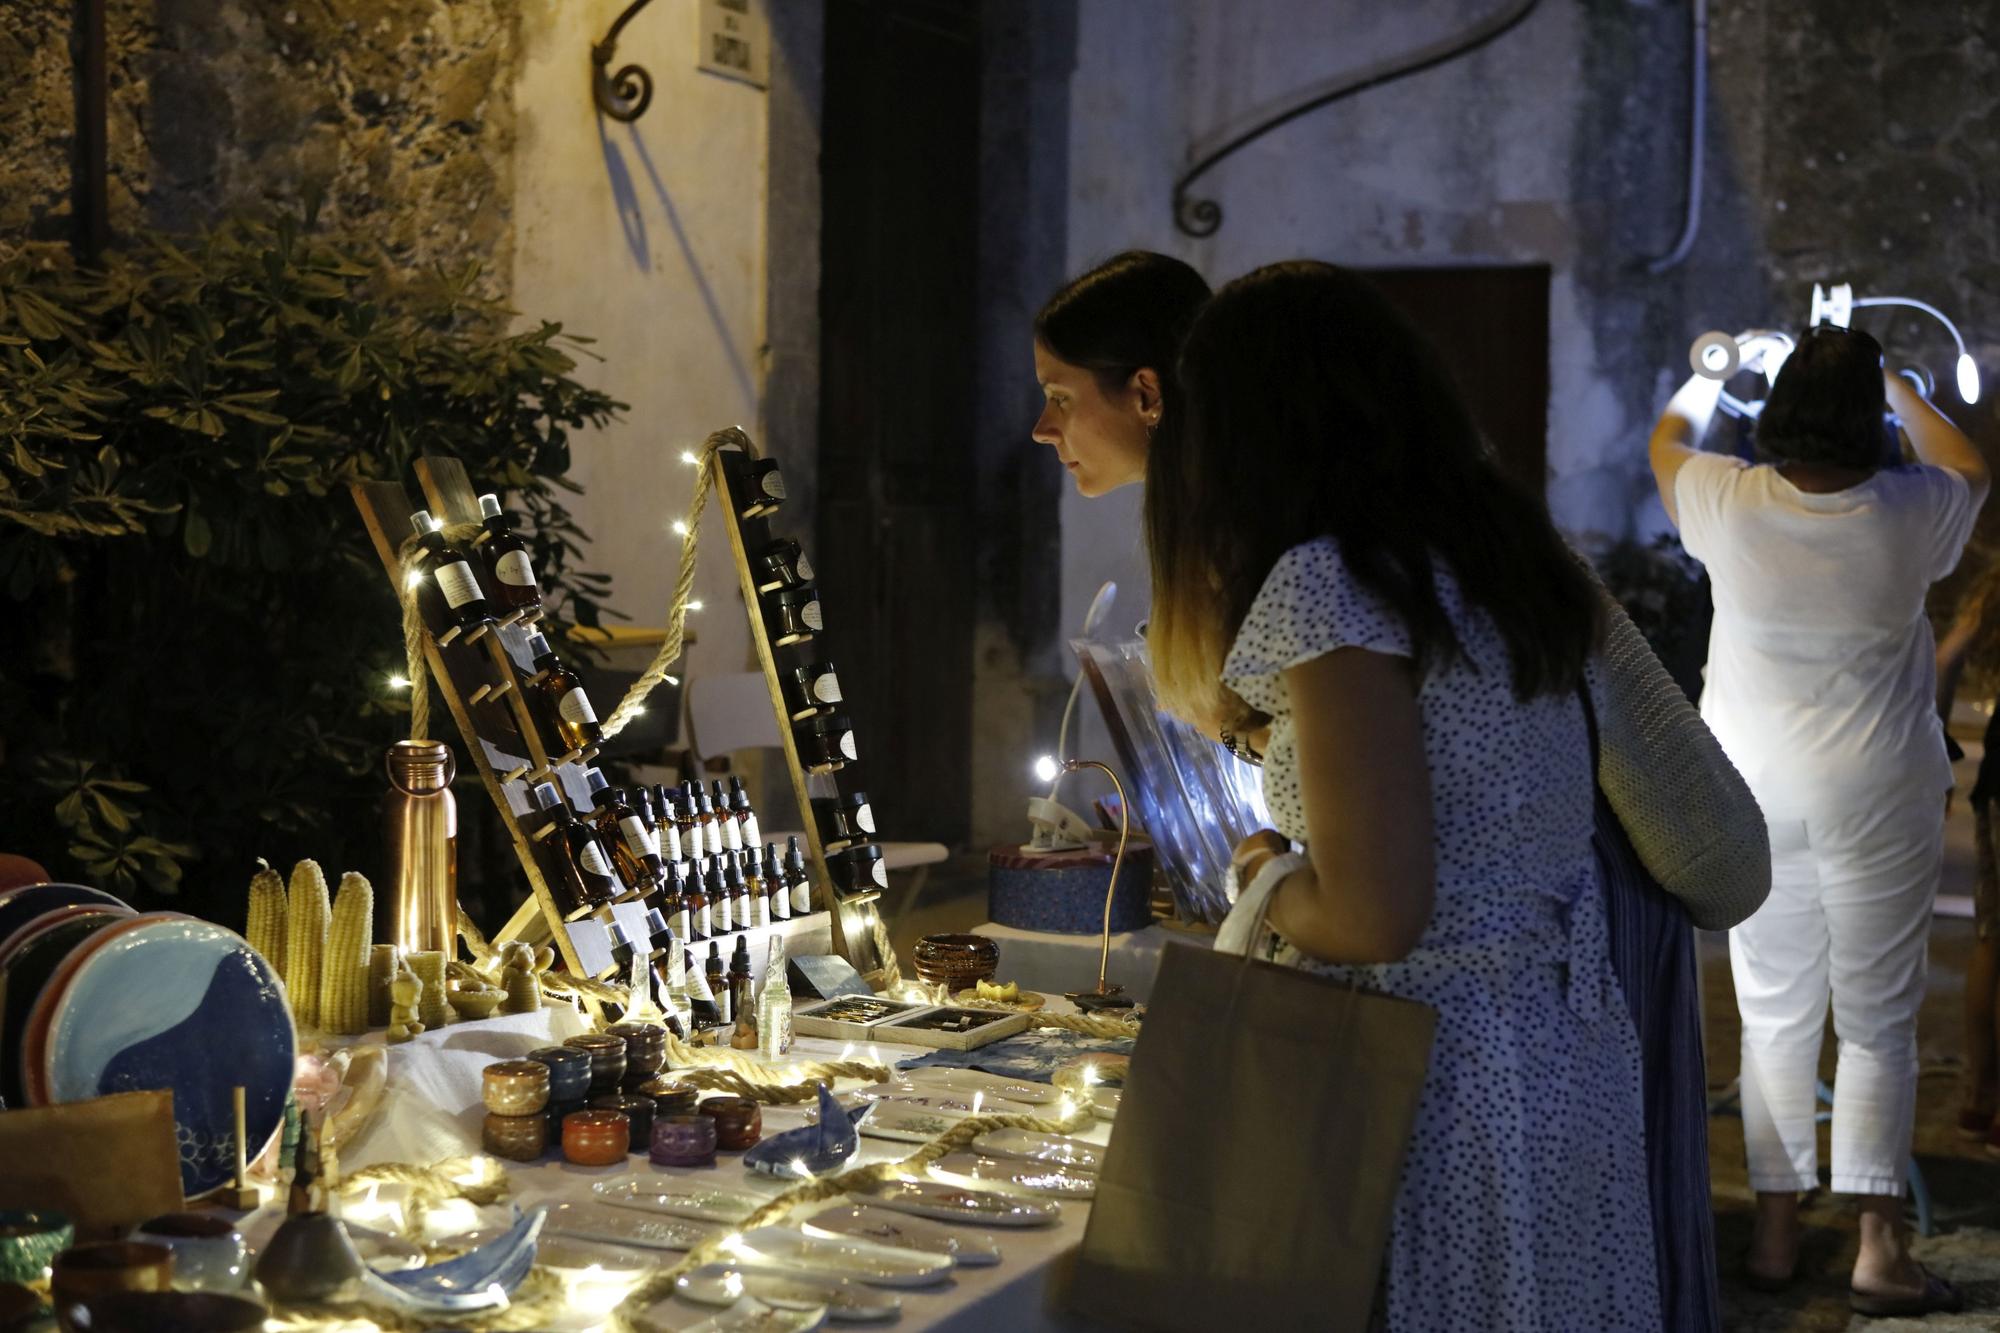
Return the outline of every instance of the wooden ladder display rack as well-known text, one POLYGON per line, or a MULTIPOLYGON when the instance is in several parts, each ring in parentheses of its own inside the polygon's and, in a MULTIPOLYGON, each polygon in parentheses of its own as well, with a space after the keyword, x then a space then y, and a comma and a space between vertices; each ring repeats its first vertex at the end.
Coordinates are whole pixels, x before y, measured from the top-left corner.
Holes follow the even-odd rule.
POLYGON ((763 551, 775 541, 766 515, 747 517, 751 465, 764 457, 741 428, 729 427, 710 437, 708 459, 744 602, 754 649, 768 688, 790 782, 800 816, 815 883, 814 903, 831 914, 832 944, 878 990, 897 977, 878 908, 880 889, 872 886, 844 893, 828 859, 854 844, 828 845, 814 802, 838 797, 833 767, 809 764, 802 756, 795 727, 815 710, 795 710, 788 699, 782 669, 813 662, 819 635, 791 644, 776 642, 771 631, 772 616, 767 598, 774 588, 763 586, 751 562, 751 551, 763 551))

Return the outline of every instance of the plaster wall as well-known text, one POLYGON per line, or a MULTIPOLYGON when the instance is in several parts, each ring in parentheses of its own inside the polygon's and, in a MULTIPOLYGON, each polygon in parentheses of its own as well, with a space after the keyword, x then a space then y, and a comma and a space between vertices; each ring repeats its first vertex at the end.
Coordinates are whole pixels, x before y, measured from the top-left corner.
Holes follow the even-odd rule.
MULTIPOLYGON (((618 44, 617 63, 637 62, 656 80, 652 107, 631 126, 598 117, 591 97, 589 49, 622 9, 624 0, 523 0, 521 19, 523 56, 514 91, 519 136, 515 160, 515 239, 511 291, 516 309, 564 324, 598 340, 576 374, 630 404, 620 422, 574 442, 571 479, 584 489, 572 507, 591 538, 590 562, 613 577, 612 606, 640 625, 663 625, 681 549, 669 526, 686 511, 696 475, 678 456, 718 428, 735 423, 762 434, 768 103, 765 91, 697 71, 695 6, 680 2, 655 5, 629 25, 618 44)), ((686 673, 738 672, 748 663, 748 633, 724 537, 712 515, 705 524, 695 590, 706 610, 690 619, 700 635, 685 664, 686 673)))

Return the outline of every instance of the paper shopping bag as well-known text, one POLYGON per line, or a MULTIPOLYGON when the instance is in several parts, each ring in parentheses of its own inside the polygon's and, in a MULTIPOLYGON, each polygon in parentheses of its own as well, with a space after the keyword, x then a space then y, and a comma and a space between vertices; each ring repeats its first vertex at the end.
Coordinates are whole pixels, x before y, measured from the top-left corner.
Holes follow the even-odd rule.
POLYGON ((1066 1302, 1071 1309, 1113 1326, 1162 1329, 1365 1328, 1370 1319, 1403 1158, 1428 1065, 1436 1014, 1424 1004, 1358 990, 1344 982, 1186 945, 1167 948, 1134 1054, 1066 1302))

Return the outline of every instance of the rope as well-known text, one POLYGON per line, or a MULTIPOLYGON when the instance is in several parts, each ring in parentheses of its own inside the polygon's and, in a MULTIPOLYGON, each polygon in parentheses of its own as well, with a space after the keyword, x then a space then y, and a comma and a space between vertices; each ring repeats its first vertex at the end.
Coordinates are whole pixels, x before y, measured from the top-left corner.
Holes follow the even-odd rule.
POLYGON ((368 1186, 393 1185, 406 1186, 409 1191, 401 1210, 401 1229, 406 1238, 421 1242, 429 1212, 447 1202, 462 1199, 483 1207, 501 1201, 511 1193, 512 1185, 508 1175, 490 1156, 451 1157, 425 1167, 402 1163, 384 1163, 362 1168, 343 1179, 337 1188, 342 1195, 353 1194, 368 1186))
POLYGON ((780 1219, 798 1207, 859 1190, 863 1195, 871 1187, 899 1178, 972 1143, 981 1134, 999 1128, 1014 1128, 1043 1133, 1069 1133, 1093 1120, 1090 1108, 1071 1103, 1067 1116, 1045 1117, 1018 1114, 970 1116, 900 1160, 863 1166, 842 1173, 806 1181, 776 1197, 745 1219, 736 1230, 698 1244, 672 1267, 656 1271, 633 1288, 611 1315, 608 1327, 619 1333, 646 1333, 640 1318, 649 1307, 673 1294, 678 1277, 721 1256, 730 1237, 780 1219))
POLYGON ((701 519, 707 503, 713 480, 712 457, 721 446, 743 440, 741 431, 732 427, 710 435, 697 453, 698 475, 687 513, 678 574, 667 619, 666 636, 655 659, 635 681, 619 705, 601 724, 604 740, 613 739, 641 709, 646 698, 666 676, 669 667, 682 655, 686 615, 694 581, 701 519))
POLYGON ((1121 1020, 1082 1014, 1037 1014, 1030 1015, 1032 1028, 1059 1029, 1090 1036, 1108 1038, 1137 1038, 1140 1033, 1140 1023, 1135 1020, 1121 1020))
MULTIPOLYGON (((401 575, 397 589, 402 611, 402 629, 406 658, 406 678, 410 681, 411 740, 430 740, 429 675, 423 649, 425 630, 416 593, 423 580, 421 539, 414 533, 401 541, 398 552, 401 575)), ((483 529, 476 522, 445 525, 441 531, 448 542, 458 543, 475 539, 483 529)))
POLYGON ((267 1327, 289 1333, 349 1327, 364 1319, 388 1333, 424 1333, 428 1330, 462 1329, 490 1333, 510 1333, 554 1327, 570 1310, 568 1280, 559 1272, 537 1265, 518 1289, 510 1294, 506 1305, 496 1309, 471 1313, 429 1314, 387 1307, 373 1302, 275 1304, 267 1327))

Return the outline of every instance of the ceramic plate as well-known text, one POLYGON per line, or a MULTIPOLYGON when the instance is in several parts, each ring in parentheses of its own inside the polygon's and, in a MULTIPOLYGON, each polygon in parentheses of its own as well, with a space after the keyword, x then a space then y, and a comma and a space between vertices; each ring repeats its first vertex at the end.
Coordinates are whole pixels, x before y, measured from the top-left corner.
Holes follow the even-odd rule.
POLYGON ((26 1105, 26 1088, 21 1062, 29 1017, 37 999, 70 952, 96 932, 133 913, 121 905, 117 909, 101 904, 76 904, 54 909, 31 920, 0 946, 0 1094, 10 1106, 26 1105))
POLYGON ((973 1147, 985 1156, 1022 1160, 1094 1173, 1101 1170, 1104 1150, 1098 1145, 1064 1135, 1040 1133, 1014 1128, 987 1131, 973 1140, 973 1147))
POLYGON ((949 1257, 960 1267, 981 1267, 999 1264, 1002 1255, 990 1235, 947 1229, 876 1205, 842 1203, 820 1211, 805 1221, 802 1228, 809 1234, 853 1238, 887 1246, 949 1257))
POLYGON ((928 1170, 934 1176, 953 1181, 991 1186, 1075 1199, 1088 1199, 1094 1196, 1096 1181, 1094 1174, 1063 1167, 1018 1160, 992 1158, 969 1152, 957 1152, 930 1163, 928 1170))
POLYGON ((1051 1105, 1061 1099, 1063 1092, 1049 1084, 1002 1077, 978 1070, 938 1065, 920 1067, 901 1072, 892 1082, 909 1085, 922 1093, 941 1089, 968 1097, 981 1093, 989 1103, 996 1098, 1033 1106, 1051 1105))
POLYGON ((830 1319, 839 1322, 871 1322, 894 1319, 901 1310, 900 1298, 842 1278, 803 1278, 771 1270, 713 1262, 677 1279, 677 1295, 700 1305, 729 1306, 746 1296, 778 1309, 807 1310, 823 1307, 830 1319))
POLYGON ((661 1330, 665 1333, 803 1333, 821 1327, 828 1315, 823 1306, 805 1310, 780 1310, 746 1296, 729 1309, 711 1314, 702 1314, 671 1299, 649 1307, 638 1322, 645 1328, 661 1330))
MULTIPOLYGON (((392 1273, 424 1266, 427 1256, 421 1247, 396 1235, 369 1227, 346 1224, 347 1233, 356 1251, 369 1267, 383 1273, 392 1273)), ((499 1239, 507 1233, 508 1228, 492 1228, 476 1237, 455 1238, 455 1242, 469 1249, 499 1239)))
POLYGON ((1035 1115, 1038 1109, 1028 1104, 1009 1100, 977 1090, 963 1093, 902 1082, 883 1082, 859 1089, 853 1095, 864 1099, 910 1106, 918 1109, 952 1114, 961 1117, 977 1113, 1035 1115))
POLYGON ((542 1206, 549 1219, 544 1229, 546 1234, 658 1250, 684 1251, 715 1235, 715 1227, 691 1220, 650 1215, 634 1209, 595 1203, 559 1203, 542 1206))
POLYGON ((1060 1206, 1053 1201, 1010 1196, 987 1190, 962 1187, 929 1180, 897 1179, 852 1192, 857 1199, 920 1217, 943 1221, 1002 1227, 1029 1227, 1050 1224, 1060 1216, 1060 1206))
POLYGON ((947 1280, 953 1264, 950 1258, 888 1247, 857 1240, 812 1237, 789 1227, 767 1226, 745 1232, 729 1249, 744 1264, 774 1267, 803 1275, 844 1277, 879 1286, 900 1287, 930 1286, 947 1280))
MULTIPOLYGON (((660 1252, 621 1245, 548 1235, 546 1225, 543 1235, 538 1239, 535 1262, 539 1266, 579 1273, 592 1269, 605 1273, 629 1274, 649 1272, 661 1266, 663 1261, 660 1252)), ((447 1238, 441 1243, 454 1248, 468 1249, 499 1239, 505 1234, 507 1228, 489 1227, 447 1238)), ((371 1259, 371 1266, 381 1268, 385 1266, 371 1259)))
POLYGON ((1116 1087, 1098 1086, 1091 1091, 1090 1109, 1100 1119, 1108 1121, 1114 1120, 1122 1099, 1122 1089, 1116 1087))
POLYGON ((864 1136, 892 1141, 922 1143, 950 1130, 965 1118, 961 1113, 935 1111, 904 1103, 891 1101, 877 1101, 873 1111, 859 1123, 858 1130, 864 1136))
POLYGON ((235 1152, 232 1089, 246 1088, 249 1153, 254 1158, 280 1127, 294 1075, 296 1041, 280 978, 241 937, 211 923, 186 918, 141 916, 98 933, 90 941, 52 1008, 41 1071, 47 1101, 63 1103, 131 1090, 170 1089, 173 1093, 184 1193, 191 1198, 227 1182, 233 1175, 235 1152))
POLYGON ((83 962, 118 934, 163 920, 186 920, 182 914, 162 912, 122 918, 94 934, 66 954, 50 979, 43 987, 29 1014, 19 1057, 24 1096, 28 1105, 42 1105, 47 1103, 46 1072, 47 1036, 64 991, 83 962))
POLYGON ((87 886, 64 883, 50 883, 0 890, 0 940, 4 940, 33 918, 57 907, 89 903, 115 907, 127 906, 122 900, 105 891, 87 886))
POLYGON ((768 1198, 698 1185, 678 1176, 642 1176, 599 1181, 593 1185, 593 1192, 606 1203, 669 1216, 730 1225, 741 1222, 767 1202, 768 1198))

